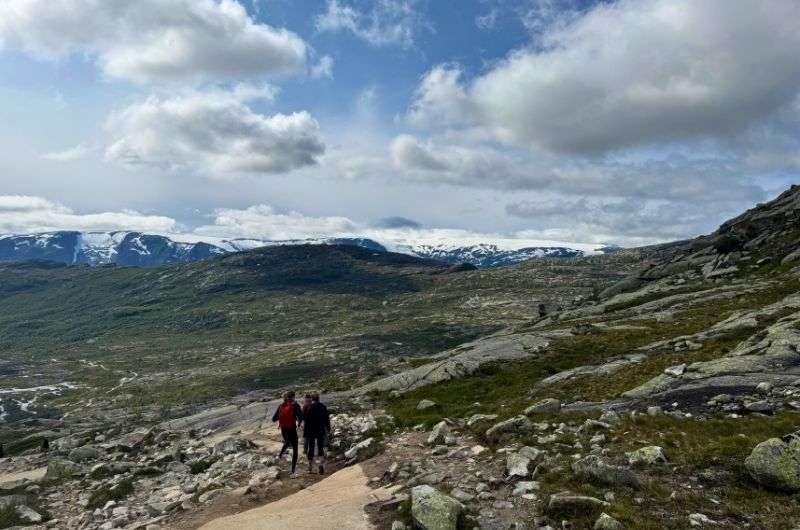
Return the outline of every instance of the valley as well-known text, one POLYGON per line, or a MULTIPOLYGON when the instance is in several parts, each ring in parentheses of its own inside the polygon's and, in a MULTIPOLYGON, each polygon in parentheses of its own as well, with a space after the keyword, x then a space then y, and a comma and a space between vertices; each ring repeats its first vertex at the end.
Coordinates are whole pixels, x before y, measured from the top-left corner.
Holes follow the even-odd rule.
MULTIPOLYGON (((269 520, 293 504, 284 465, 273 457, 275 431, 264 416, 284 389, 319 389, 334 411, 334 469, 360 468, 331 478, 303 474, 304 484, 325 490, 338 479, 374 488, 380 500, 356 499, 348 518, 362 510, 374 528, 451 528, 430 522, 455 517, 452 528, 595 528, 679 529, 691 527, 786 529, 800 520, 794 497, 800 490, 800 453, 794 444, 800 409, 800 252, 800 187, 723 224, 714 234, 697 239, 588 257, 533 259, 510 267, 477 269, 353 246, 294 245, 263 248, 165 268, 73 267, 41 261, 0 264, 0 346, 3 350, 0 437, 9 458, 0 460, 3 490, 57 528, 188 528, 225 523, 224 515, 247 522, 250 507, 269 520), (49 440, 49 454, 38 452, 43 439, 49 440)), ((19 523, 24 511, 3 512, 7 526, 19 523)))

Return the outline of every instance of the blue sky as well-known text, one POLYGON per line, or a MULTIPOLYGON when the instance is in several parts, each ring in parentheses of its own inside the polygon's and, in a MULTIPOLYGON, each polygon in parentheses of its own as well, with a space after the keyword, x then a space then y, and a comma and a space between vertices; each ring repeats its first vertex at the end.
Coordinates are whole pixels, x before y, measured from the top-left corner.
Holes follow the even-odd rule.
POLYGON ((307 0, 157 0, 92 2, 88 0, 5 0, 0 13, 0 233, 64 229, 135 229, 176 234, 189 238, 232 237, 274 238, 358 234, 393 240, 485 240, 641 244, 697 235, 797 180, 800 129, 800 7, 792 0, 759 3, 742 0, 623 0, 603 2, 540 0, 307 0), (382 229, 380 219, 398 215, 412 220, 421 227, 382 229))

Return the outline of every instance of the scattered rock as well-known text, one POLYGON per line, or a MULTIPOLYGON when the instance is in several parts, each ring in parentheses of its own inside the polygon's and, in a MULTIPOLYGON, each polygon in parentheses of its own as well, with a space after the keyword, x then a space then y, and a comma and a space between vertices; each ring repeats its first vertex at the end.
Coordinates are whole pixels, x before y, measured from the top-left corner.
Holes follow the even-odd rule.
POLYGON ((370 447, 375 439, 372 438, 368 438, 356 444, 344 453, 347 459, 351 459, 355 458, 364 450, 370 447))
POLYGON ((486 431, 485 436, 491 441, 496 441, 509 434, 523 432, 531 428, 532 424, 525 416, 517 416, 496 424, 486 431))
POLYGON ((418 411, 423 411, 431 409, 437 407, 438 405, 437 403, 431 400, 425 399, 423 399, 418 403, 417 408, 418 411))
POLYGON ((581 515, 598 511, 607 506, 609 503, 593 497, 573 494, 566 492, 562 492, 551 495, 548 504, 548 512, 552 514, 573 515, 581 515))
POLYGON ((446 421, 441 421, 434 426, 429 435, 427 439, 427 445, 434 445, 441 444, 445 443, 447 435, 450 433, 451 429, 449 425, 446 421))
POLYGON ((684 363, 679 365, 666 368, 664 371, 665 374, 675 377, 680 377, 685 372, 687 365, 684 363))
POLYGON ((19 518, 23 521, 29 523, 37 524, 43 521, 43 516, 37 512, 27 506, 23 505, 19 505, 14 508, 19 518))
POLYGON ((595 523, 593 527, 594 530, 623 530, 623 525, 618 521, 612 517, 605 513, 602 513, 595 523))
POLYGON ((703 514, 699 513, 695 513, 688 516, 690 526, 695 527, 701 527, 707 525, 715 525, 718 523, 707 516, 703 514))
POLYGON ((413 487, 411 494, 412 501, 411 512, 414 523, 422 530, 456 530, 462 509, 461 503, 452 498, 427 485, 413 487))
POLYGON ((790 435, 782 439, 774 438, 764 441, 756 446, 745 460, 745 466, 751 476, 760 484, 766 487, 778 490, 793 492, 800 491, 800 438, 790 435))
POLYGON ((213 453, 216 455, 226 455, 239 453, 256 446, 249 440, 238 437, 229 437, 219 442, 214 446, 213 453))
POLYGON ((626 454, 630 465, 635 466, 643 466, 664 465, 668 463, 668 461, 661 447, 657 446, 646 446, 626 454))
POLYGON ((97 449, 91 446, 83 446, 72 449, 69 453, 68 458, 70 461, 78 463, 96 459, 100 455, 97 449))
POLYGON ((606 463, 600 456, 594 455, 589 455, 573 463, 572 470, 579 478, 603 484, 612 485, 625 485, 637 488, 641 486, 638 478, 632 470, 626 467, 613 465, 606 463))
POLYGON ((510 477, 518 477, 523 478, 528 477, 531 460, 519 453, 511 453, 507 455, 506 465, 507 475, 510 477))
POLYGON ((527 416, 543 413, 551 413, 560 412, 562 404, 560 400, 555 398, 546 398, 535 403, 525 409, 524 414, 527 416))

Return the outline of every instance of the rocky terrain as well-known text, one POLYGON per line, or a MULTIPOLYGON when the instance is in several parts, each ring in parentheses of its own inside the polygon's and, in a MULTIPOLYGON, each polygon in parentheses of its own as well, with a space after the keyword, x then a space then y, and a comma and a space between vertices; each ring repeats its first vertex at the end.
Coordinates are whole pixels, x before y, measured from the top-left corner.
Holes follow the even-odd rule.
POLYGON ((465 270, 415 258, 351 247, 265 249, 165 269, 125 270, 13 265, 3 266, 0 343, 12 356, 2 364, 5 458, 0 459, 0 521, 2 525, 59 528, 280 528, 281 521, 311 521, 309 528, 566 529, 800 528, 800 356, 800 188, 794 188, 724 224, 713 234, 692 240, 586 258, 532 260, 507 269, 465 270), (287 463, 275 460, 277 433, 265 418, 282 389, 321 388, 334 413, 333 460, 326 476, 303 472, 296 481, 287 477, 287 463), (298 511, 314 492, 324 500, 319 512, 298 511), (54 324, 53 314, 69 315, 54 324))

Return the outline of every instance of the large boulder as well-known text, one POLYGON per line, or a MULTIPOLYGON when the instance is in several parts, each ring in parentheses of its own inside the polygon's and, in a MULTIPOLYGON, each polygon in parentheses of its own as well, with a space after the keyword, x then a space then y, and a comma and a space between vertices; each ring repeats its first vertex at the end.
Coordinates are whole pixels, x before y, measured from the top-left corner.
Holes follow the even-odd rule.
POLYGON ((427 485, 413 487, 411 494, 412 499, 411 514, 415 525, 422 530, 456 530, 462 509, 462 505, 454 499, 427 485))
POLYGON ((793 492, 800 491, 800 438, 791 435, 782 439, 775 438, 769 439, 757 445, 745 460, 745 466, 749 473, 757 482, 766 487, 778 490, 793 492))

